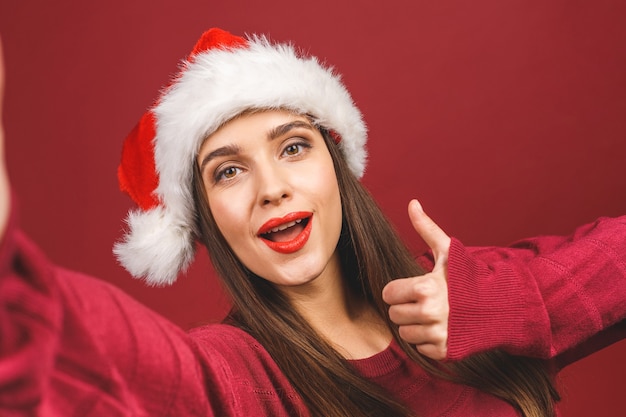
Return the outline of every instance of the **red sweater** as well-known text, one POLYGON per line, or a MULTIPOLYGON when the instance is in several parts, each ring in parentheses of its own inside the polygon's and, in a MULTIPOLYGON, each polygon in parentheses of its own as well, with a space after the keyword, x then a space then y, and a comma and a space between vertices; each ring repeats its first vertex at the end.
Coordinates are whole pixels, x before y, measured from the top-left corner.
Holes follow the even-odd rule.
MULTIPOLYGON (((110 284, 52 265, 17 228, 14 212, 0 247, 0 416, 59 416, 307 416, 303 403, 262 346, 247 333, 227 325, 209 325, 186 333, 110 284)), ((449 359, 457 359, 485 349, 501 348, 513 353, 551 359, 558 368, 625 336, 626 295, 626 217, 605 219, 578 229, 570 238, 545 237, 524 241, 509 249, 467 249, 454 239, 449 257, 450 318, 449 359)), ((393 341, 387 349, 373 357, 353 362, 357 370, 409 405, 421 416, 517 416, 513 408, 506 403, 479 390, 435 379, 409 360, 393 341)))

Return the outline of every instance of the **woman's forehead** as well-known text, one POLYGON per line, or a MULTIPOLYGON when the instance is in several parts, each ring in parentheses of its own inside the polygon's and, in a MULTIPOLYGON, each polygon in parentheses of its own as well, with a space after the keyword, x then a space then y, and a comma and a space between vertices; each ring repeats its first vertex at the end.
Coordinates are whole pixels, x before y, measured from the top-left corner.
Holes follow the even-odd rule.
POLYGON ((306 125, 314 129, 314 124, 309 116, 296 113, 292 111, 281 109, 254 109, 239 114, 225 123, 218 129, 209 135, 204 140, 200 147, 201 152, 203 148, 217 146, 216 142, 221 142, 225 140, 232 140, 243 136, 247 137, 254 136, 262 137, 278 127, 293 122, 302 122, 302 126, 306 125))

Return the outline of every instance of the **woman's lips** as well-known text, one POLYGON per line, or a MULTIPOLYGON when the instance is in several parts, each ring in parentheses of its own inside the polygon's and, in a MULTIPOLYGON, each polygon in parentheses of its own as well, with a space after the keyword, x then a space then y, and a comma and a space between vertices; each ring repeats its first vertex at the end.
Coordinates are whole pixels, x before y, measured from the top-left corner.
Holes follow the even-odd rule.
POLYGON ((312 225, 311 221, 313 213, 309 212, 292 212, 283 217, 271 219, 261 226, 257 234, 266 245, 271 249, 279 253, 288 254, 296 252, 304 247, 310 236, 312 225))

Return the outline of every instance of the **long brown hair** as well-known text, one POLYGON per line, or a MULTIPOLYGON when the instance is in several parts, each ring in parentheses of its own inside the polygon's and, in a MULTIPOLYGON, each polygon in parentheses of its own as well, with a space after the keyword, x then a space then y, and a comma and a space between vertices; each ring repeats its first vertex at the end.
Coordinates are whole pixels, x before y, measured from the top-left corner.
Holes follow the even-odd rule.
MULTIPOLYGON (((194 195, 198 218, 199 237, 207 248, 212 262, 232 300, 233 306, 227 320, 255 337, 268 352, 301 396, 312 416, 407 416, 413 413, 393 398, 392 394, 359 375, 346 360, 321 337, 311 327, 290 303, 288 299, 269 282, 247 270, 228 245, 216 225, 209 207, 198 166, 194 164, 194 195)), ((410 345, 400 338, 396 327, 388 318, 386 305, 382 299, 382 289, 392 279, 419 275, 424 273, 370 195, 349 169, 337 146, 324 129, 320 128, 333 160, 341 195, 343 222, 341 235, 337 247, 341 259, 343 276, 354 295, 370 303, 391 330, 396 340, 411 359, 438 376, 473 386, 497 396, 510 403, 526 417, 551 417, 554 413, 554 401, 559 398, 543 363, 532 359, 516 357, 497 351, 481 354, 453 364, 441 365, 422 356, 410 345)))

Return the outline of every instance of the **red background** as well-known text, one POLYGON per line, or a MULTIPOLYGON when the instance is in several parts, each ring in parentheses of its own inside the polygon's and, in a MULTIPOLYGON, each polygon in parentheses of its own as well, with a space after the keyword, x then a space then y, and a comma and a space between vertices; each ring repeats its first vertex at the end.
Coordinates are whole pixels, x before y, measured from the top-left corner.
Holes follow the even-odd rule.
MULTIPOLYGON (((85 1, 0 1, 0 33, 4 39, 7 70, 5 117, 10 175, 21 206, 22 225, 56 262, 109 280, 183 327, 220 319, 228 305, 203 254, 193 266, 190 273, 169 289, 147 288, 131 278, 113 261, 111 244, 121 236, 122 221, 131 201, 117 191, 115 172, 122 141, 203 30, 216 25, 238 34, 262 32, 279 41, 290 41, 336 66, 363 112, 370 129, 370 161, 364 181, 414 251, 425 249, 407 222, 406 205, 411 197, 419 197, 427 210, 448 233, 471 245, 504 244, 530 235, 566 232, 597 217, 626 213, 626 3, 620 0, 572 1, 428 1, 290 2, 159 0, 89 2, 85 1)), ((623 415, 622 399, 626 390, 626 342, 621 342, 570 367, 562 374, 565 417, 623 415)))

